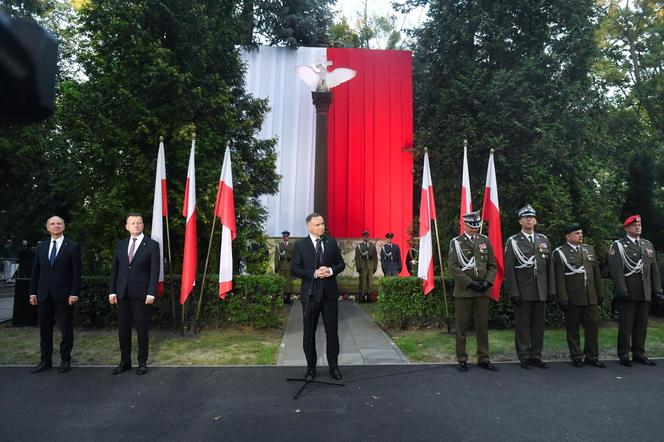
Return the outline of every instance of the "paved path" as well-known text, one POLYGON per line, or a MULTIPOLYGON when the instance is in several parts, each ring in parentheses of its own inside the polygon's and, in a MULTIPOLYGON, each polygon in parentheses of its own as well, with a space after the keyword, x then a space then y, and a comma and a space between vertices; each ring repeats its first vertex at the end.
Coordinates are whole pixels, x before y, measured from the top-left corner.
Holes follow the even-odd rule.
MULTIPOLYGON (((408 360, 391 339, 383 332, 357 303, 353 301, 339 301, 339 335, 340 347, 339 364, 343 366, 348 365, 382 365, 409 364, 408 360)), ((297 301, 291 305, 287 326, 282 339, 277 365, 284 366, 306 366, 306 362, 302 348, 302 336, 303 332, 302 315, 302 305, 297 301)), ((327 366, 325 335, 322 316, 319 321, 316 337, 319 366, 327 366)))

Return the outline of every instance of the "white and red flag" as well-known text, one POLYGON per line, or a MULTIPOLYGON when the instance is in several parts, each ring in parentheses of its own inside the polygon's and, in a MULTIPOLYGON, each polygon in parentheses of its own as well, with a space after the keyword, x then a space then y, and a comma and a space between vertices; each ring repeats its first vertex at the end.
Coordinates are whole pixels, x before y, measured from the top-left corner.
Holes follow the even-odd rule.
POLYGON ((221 299, 225 299, 228 293, 232 288, 232 275, 233 269, 232 246, 232 241, 236 236, 236 228, 234 204, 234 198, 231 162, 230 147, 227 145, 225 153, 219 183, 215 206, 215 216, 219 217, 222 225, 222 236, 220 250, 219 277, 219 290, 218 294, 221 299))
POLYGON ((164 240, 163 217, 168 216, 167 192, 166 181, 165 158, 163 139, 160 139, 158 152, 154 189, 153 212, 152 219, 151 238, 159 243, 160 259, 160 266, 157 290, 158 297, 162 295, 164 291, 164 240))
POLYGON ((195 139, 192 139, 192 145, 189 160, 183 208, 183 215, 186 219, 183 265, 181 281, 181 287, 180 302, 183 306, 188 297, 191 293, 195 284, 197 264, 197 243, 196 220, 195 169, 195 139))
POLYGON ((493 300, 498 301, 500 297, 500 291, 504 276, 504 268, 503 245, 500 218, 500 212, 497 183, 494 162, 493 149, 490 154, 488 165, 485 192, 482 210, 482 217, 483 221, 488 222, 488 237, 494 252, 498 269, 492 289, 491 296, 493 300))
POLYGON ((424 159, 423 174, 420 203, 419 224, 419 232, 420 242, 419 246, 418 277, 423 279, 423 291, 426 296, 434 289, 433 245, 432 236, 432 221, 436 216, 433 189, 428 157, 428 153, 425 152, 424 159))
POLYGON ((465 231, 465 226, 463 218, 465 214, 472 212, 472 202, 470 185, 467 156, 467 146, 464 142, 463 170, 462 175, 462 180, 460 204, 460 214, 459 219, 460 231, 460 235, 463 235, 465 231))

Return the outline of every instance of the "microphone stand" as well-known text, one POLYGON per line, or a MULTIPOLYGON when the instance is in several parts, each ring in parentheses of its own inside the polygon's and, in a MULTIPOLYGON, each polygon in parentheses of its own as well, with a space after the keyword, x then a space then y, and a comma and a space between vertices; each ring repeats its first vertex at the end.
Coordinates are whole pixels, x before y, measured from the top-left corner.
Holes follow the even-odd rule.
MULTIPOLYGON (((304 320, 306 320, 308 324, 308 343, 306 356, 311 355, 315 349, 315 331, 313 326, 314 322, 313 313, 313 308, 312 304, 317 284, 317 279, 314 275, 311 280, 304 307, 304 320)), ((322 381, 304 378, 287 378, 286 382, 304 382, 298 391, 293 397, 293 399, 298 399, 300 395, 309 384, 332 385, 330 386, 344 387, 345 383, 322 381)), ((315 253, 315 269, 319 268, 319 262, 320 256, 318 252, 315 253)), ((309 369, 308 360, 307 362, 307 374, 309 369)), ((317 359, 314 363, 314 368, 316 367, 317 359)))

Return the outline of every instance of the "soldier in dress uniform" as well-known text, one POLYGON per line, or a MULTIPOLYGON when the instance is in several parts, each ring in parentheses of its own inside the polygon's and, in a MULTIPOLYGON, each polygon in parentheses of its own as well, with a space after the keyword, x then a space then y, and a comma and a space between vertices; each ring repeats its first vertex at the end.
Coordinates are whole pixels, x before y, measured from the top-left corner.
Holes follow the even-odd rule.
POLYGON ((549 241, 547 237, 534 231, 537 222, 536 213, 531 205, 526 205, 518 211, 518 220, 523 230, 507 239, 505 246, 504 262, 505 268, 505 287, 514 308, 515 320, 515 345, 518 357, 522 368, 526 369, 531 367, 548 368, 547 364, 542 360, 542 353, 545 319, 546 300, 555 301, 555 277, 551 257, 551 250, 549 241))
POLYGON ((604 292, 599 262, 593 247, 587 244, 583 244, 583 231, 578 223, 565 225, 564 230, 566 243, 555 249, 553 256, 556 283, 557 299, 561 310, 565 312, 567 339, 570 355, 573 365, 579 368, 583 366, 585 356, 585 363, 600 368, 606 368, 605 364, 599 360, 598 338, 600 311, 604 292), (579 329, 581 324, 584 329, 585 342, 583 352, 581 351, 579 329))
POLYGON ((376 271, 377 267, 377 252, 375 244, 369 241, 369 234, 367 230, 362 233, 363 240, 357 244, 355 251, 355 264, 357 272, 360 274, 359 283, 359 289, 360 299, 368 303, 371 290, 371 285, 372 277, 376 271))
POLYGON ((471 316, 474 320, 477 344, 477 356, 478 366, 493 371, 499 370, 489 359, 488 338, 488 323, 490 296, 490 288, 493 284, 497 271, 496 259, 490 243, 488 237, 479 233, 481 222, 480 211, 464 214, 465 233, 451 240, 449 250, 448 264, 455 281, 454 295, 455 303, 456 351, 458 363, 458 369, 463 372, 468 371, 466 345, 466 338, 471 316))
POLYGON ((295 245, 293 241, 290 241, 290 232, 285 229, 282 233, 282 241, 277 244, 275 251, 274 268, 276 273, 286 278, 286 284, 284 288, 284 303, 288 304, 291 302, 292 286, 292 278, 290 270, 291 266, 291 261, 294 255, 295 245))
POLYGON ((385 276, 397 276, 402 270, 402 264, 399 246, 397 244, 393 244, 392 241, 394 234, 390 232, 385 234, 386 242, 381 249, 380 256, 381 263, 383 272, 385 276))
POLYGON ((658 299, 662 299, 662 287, 654 248, 651 242, 640 237, 642 228, 640 215, 632 215, 622 223, 627 236, 613 242, 609 251, 609 263, 619 317, 619 325, 617 351, 621 364, 625 366, 631 366, 633 362, 651 366, 656 364, 647 358, 645 347, 649 308, 653 295, 658 299), (630 361, 630 350, 633 356, 630 361))
POLYGON ((407 269, 411 276, 417 276, 418 266, 418 256, 419 252, 418 243, 418 238, 414 236, 410 242, 410 246, 407 253, 406 262, 407 269))

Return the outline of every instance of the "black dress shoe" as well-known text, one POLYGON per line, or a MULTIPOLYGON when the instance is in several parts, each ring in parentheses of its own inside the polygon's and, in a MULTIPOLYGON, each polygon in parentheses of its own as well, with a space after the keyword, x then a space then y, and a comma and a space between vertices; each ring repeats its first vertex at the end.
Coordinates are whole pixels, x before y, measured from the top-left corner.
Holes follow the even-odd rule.
POLYGON ((114 368, 111 372, 112 375, 116 375, 132 369, 132 368, 131 364, 120 363, 117 367, 114 368))
POLYGON ((633 360, 633 362, 649 366, 655 366, 656 364, 655 362, 648 359, 648 358, 644 356, 642 357, 635 357, 631 360, 633 360))
POLYGON ((70 361, 68 361, 62 360, 60 366, 58 370, 59 373, 65 373, 69 371, 71 367, 70 361))
POLYGON ((466 361, 459 361, 458 364, 458 370, 462 372, 467 372, 468 370, 468 366, 466 361))
POLYGON ((587 364, 595 367, 602 368, 606 368, 606 366, 603 362, 598 360, 599 359, 586 359, 585 362, 587 364))
POLYGON ((310 382, 314 380, 316 376, 316 372, 315 368, 310 368, 312 369, 307 369, 305 376, 305 380, 308 382, 310 382))
POLYGON ((145 363, 141 363, 143 364, 139 364, 139 366, 136 372, 138 376, 139 375, 143 375, 147 373, 147 367, 145 363))
POLYGON ((329 374, 332 379, 336 381, 339 381, 343 379, 343 377, 341 373, 340 372, 338 367, 334 367, 329 370, 329 374))
POLYGON ((525 369, 529 369, 531 368, 527 360, 521 360, 520 363, 521 368, 525 369))
POLYGON ((631 367, 632 365, 632 363, 630 359, 626 357, 621 357, 619 361, 620 364, 627 367, 631 367))
POLYGON ((546 369, 549 367, 548 366, 543 360, 539 359, 532 359, 529 361, 529 365, 533 367, 541 368, 542 369, 546 369))
POLYGON ((477 366, 491 371, 498 371, 498 367, 487 360, 488 361, 479 362, 477 366))
POLYGON ((574 367, 580 368, 583 367, 583 363, 582 359, 573 359, 572 363, 574 367))
POLYGON ((50 369, 52 367, 52 363, 44 362, 42 361, 30 371, 34 374, 50 369))

